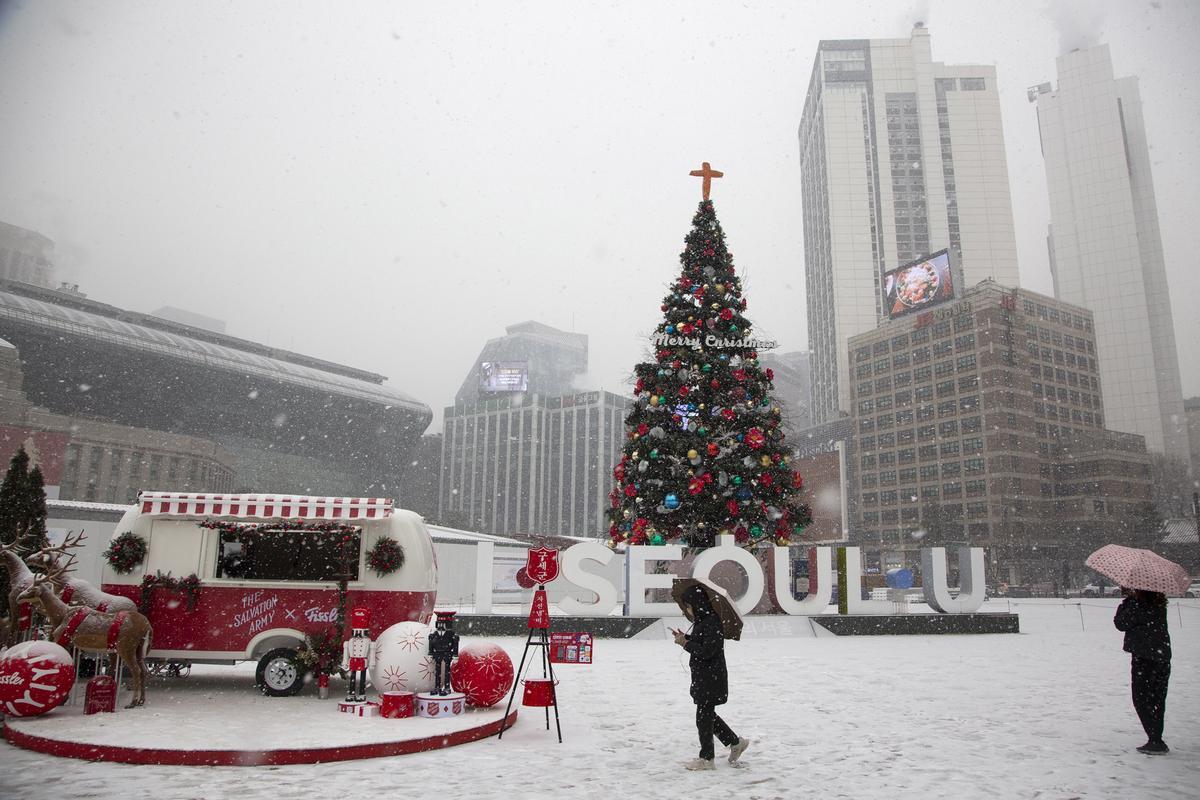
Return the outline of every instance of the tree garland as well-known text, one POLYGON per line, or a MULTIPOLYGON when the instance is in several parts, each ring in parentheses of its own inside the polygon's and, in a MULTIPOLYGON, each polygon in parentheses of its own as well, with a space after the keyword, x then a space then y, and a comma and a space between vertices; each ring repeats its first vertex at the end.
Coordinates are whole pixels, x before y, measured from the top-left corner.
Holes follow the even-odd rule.
POLYGON ((366 565, 374 571, 377 576, 382 578, 394 572, 404 565, 405 555, 402 546, 394 539, 386 535, 379 538, 367 553, 366 558, 366 565))
POLYGON ((116 572, 120 574, 126 574, 130 572, 145 559, 148 547, 145 539, 132 532, 125 532, 116 537, 102 554, 109 566, 116 572))
POLYGON ((160 571, 153 575, 148 574, 144 576, 140 586, 141 594, 139 605, 139 611, 144 615, 149 613, 152 594, 155 588, 164 588, 170 591, 176 591, 184 593, 187 599, 186 610, 190 612, 195 610, 195 605, 200 593, 200 580, 195 573, 180 579, 175 579, 168 573, 164 574, 160 571))
POLYGON ((343 544, 349 541, 362 530, 358 527, 331 522, 325 523, 307 523, 299 520, 258 523, 240 523, 228 521, 206 519, 198 525, 202 528, 211 529, 240 536, 245 535, 284 535, 296 532, 315 532, 341 535, 343 544))

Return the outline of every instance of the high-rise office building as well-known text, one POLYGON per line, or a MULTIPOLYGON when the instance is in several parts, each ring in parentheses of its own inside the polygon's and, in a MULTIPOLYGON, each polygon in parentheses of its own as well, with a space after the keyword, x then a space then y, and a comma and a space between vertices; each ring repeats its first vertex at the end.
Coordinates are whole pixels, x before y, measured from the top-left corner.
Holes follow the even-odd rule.
POLYGON ((596 391, 558 396, 516 393, 446 408, 439 501, 439 520, 493 535, 533 533, 570 536, 601 537, 609 526, 603 515, 609 505, 608 494, 613 485, 612 470, 621 457, 625 434, 624 422, 631 400, 608 392, 596 391))
POLYGON ((1036 103, 1050 203, 1049 249, 1056 297, 1089 308, 1094 314, 1097 346, 1104 357, 1100 364, 1108 427, 1143 435, 1149 449, 1189 462, 1189 447, 1172 316, 1146 134, 1136 77, 1115 78, 1107 45, 1072 51, 1057 59, 1058 87, 1043 84, 1030 90, 1030 99, 1036 103))
POLYGON ((1096 341, 1092 316, 1086 309, 1022 289, 1010 289, 989 281, 965 291, 962 297, 923 313, 899 316, 849 341, 854 364, 850 503, 852 537, 882 569, 916 563, 920 547, 966 543, 987 549, 990 579, 997 582, 1078 585, 1083 579, 1079 566, 1089 552, 1109 541, 1146 547, 1158 532, 1146 513, 1151 497, 1150 459, 1142 436, 1108 430, 1099 367, 1105 355, 1096 341))
POLYGON ((953 251, 969 286, 990 278, 1010 287, 1018 283, 1016 246, 995 71, 990 65, 948 65, 932 61, 929 31, 919 24, 908 39, 820 41, 799 130, 802 177, 809 344, 812 351, 812 422, 822 423, 850 411, 848 338, 874 329, 882 315, 881 272, 944 248, 953 251))
POLYGON ((587 335, 561 331, 534 321, 508 326, 505 335, 488 341, 457 394, 455 406, 446 408, 438 496, 438 514, 441 521, 491 534, 536 533, 573 536, 600 536, 607 529, 603 515, 612 485, 611 470, 620 458, 629 399, 604 391, 575 392, 576 380, 587 372, 587 335))
POLYGON ((466 377, 455 398, 456 403, 467 403, 486 398, 493 394, 516 390, 546 395, 560 395, 577 391, 576 380, 586 372, 588 360, 587 335, 563 331, 535 321, 527 321, 505 327, 505 335, 488 340, 476 360, 474 368, 466 377))

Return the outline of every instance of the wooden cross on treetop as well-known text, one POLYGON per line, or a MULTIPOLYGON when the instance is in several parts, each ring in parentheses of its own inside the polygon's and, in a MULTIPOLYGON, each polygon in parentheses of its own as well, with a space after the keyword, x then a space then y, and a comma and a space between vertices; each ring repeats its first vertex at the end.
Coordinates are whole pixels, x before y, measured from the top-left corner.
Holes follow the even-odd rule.
POLYGON ((694 170, 689 173, 692 176, 703 178, 703 199, 708 200, 710 195, 711 179, 723 177, 723 172, 716 171, 711 169, 709 162, 702 162, 702 169, 698 170, 694 170))

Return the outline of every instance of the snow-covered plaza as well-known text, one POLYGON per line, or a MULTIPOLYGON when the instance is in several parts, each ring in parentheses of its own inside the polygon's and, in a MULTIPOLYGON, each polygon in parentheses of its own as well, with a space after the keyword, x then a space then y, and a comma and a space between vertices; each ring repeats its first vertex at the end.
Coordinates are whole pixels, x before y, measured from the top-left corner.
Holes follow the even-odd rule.
MULTIPOLYGON (((1021 614, 1021 635, 878 637, 755 635, 727 644, 731 700, 720 712, 738 733, 753 739, 741 769, 730 768, 719 749, 717 772, 689 773, 679 763, 695 755, 695 733, 685 654, 668 640, 599 640, 592 666, 558 666, 564 744, 546 730, 539 709, 524 709, 516 727, 503 736, 423 754, 310 766, 225 768, 126 766, 48 757, 1 744, 0 798, 269 798, 335 796, 362 791, 457 798, 625 797, 852 798, 1194 798, 1200 781, 1200 636, 1200 600, 1172 600, 1169 610, 1175 656, 1167 706, 1166 739, 1173 753, 1161 758, 1133 751, 1144 739, 1129 698, 1129 660, 1111 623, 1115 600, 990 600, 984 610, 1013 610, 1021 614)), ((154 725, 156 695, 188 689, 200 676, 242 683, 252 698, 252 664, 241 668, 197 667, 192 678, 152 683, 145 710, 118 712, 145 716, 154 725)), ((272 703, 312 705, 312 729, 335 717, 336 684, 330 700, 316 700, 315 689, 272 703)), ((256 702, 226 708, 229 724, 251 727, 268 706, 256 702)), ((518 660, 524 640, 507 638, 502 644, 518 660)), ((396 725, 421 725, 425 720, 400 720, 396 725)), ((205 692, 196 691, 196 706, 205 704, 205 692)))

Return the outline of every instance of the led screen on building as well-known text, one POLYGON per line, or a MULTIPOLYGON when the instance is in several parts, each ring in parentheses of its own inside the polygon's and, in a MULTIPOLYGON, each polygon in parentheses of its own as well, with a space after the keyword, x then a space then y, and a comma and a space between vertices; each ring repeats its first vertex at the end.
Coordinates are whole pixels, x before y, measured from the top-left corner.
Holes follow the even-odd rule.
POLYGON ((480 362, 480 391, 486 393, 519 392, 528 391, 528 362, 480 362))
POLYGON ((943 250, 884 273, 885 310, 890 319, 924 309, 954 298, 955 290, 948 251, 943 250))

